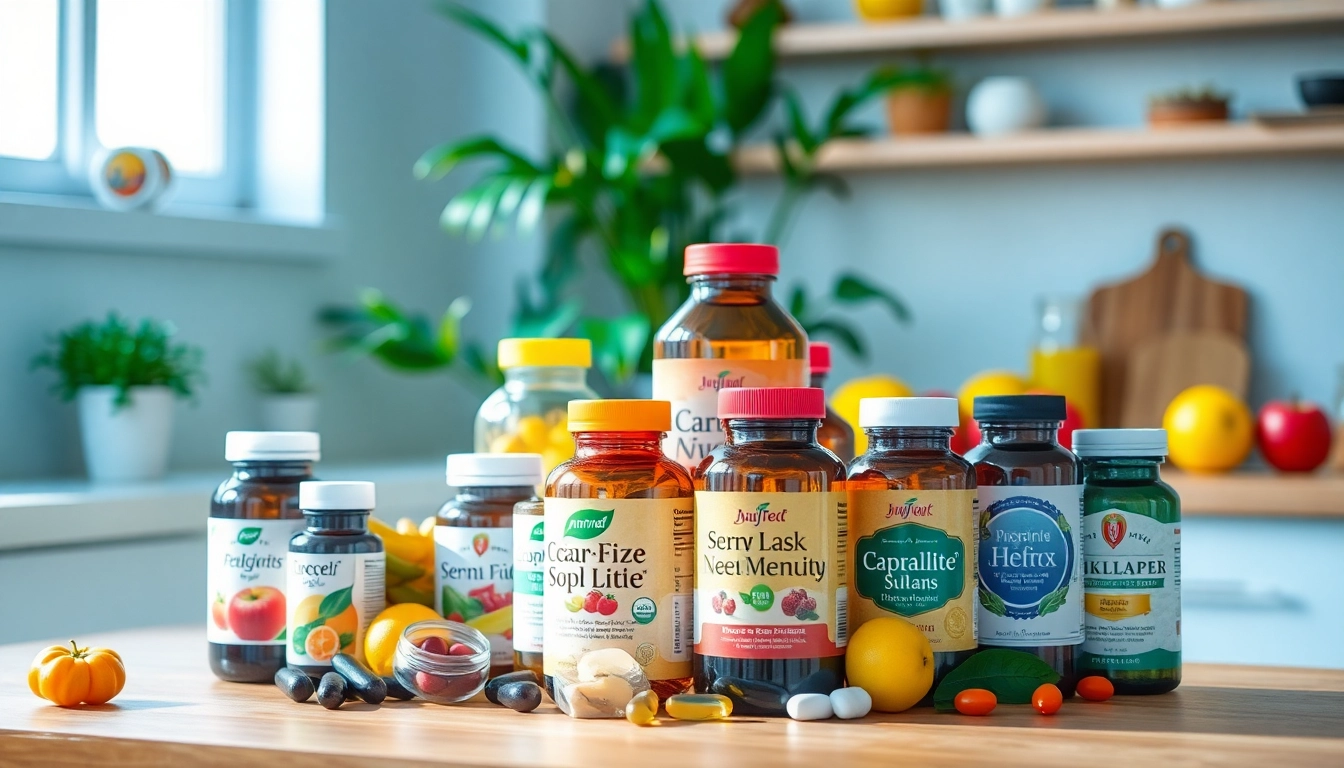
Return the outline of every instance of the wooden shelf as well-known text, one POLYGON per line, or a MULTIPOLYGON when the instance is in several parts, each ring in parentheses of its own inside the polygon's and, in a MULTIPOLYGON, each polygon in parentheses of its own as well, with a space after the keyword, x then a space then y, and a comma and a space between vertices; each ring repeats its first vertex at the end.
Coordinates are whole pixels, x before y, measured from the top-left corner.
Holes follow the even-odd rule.
POLYGON ((1327 472, 1308 474, 1277 474, 1269 472, 1238 472, 1214 475, 1199 475, 1169 471, 1163 474, 1164 479, 1175 488, 1180 495, 1183 515, 1208 516, 1344 518, 1344 474, 1327 472))
MULTIPOLYGON (((1344 26, 1344 3, 1339 0, 1230 0, 1174 9, 1140 7, 1100 10, 1093 8, 1062 9, 1013 18, 985 17, 950 23, 937 17, 921 17, 905 21, 864 24, 856 23, 796 24, 781 29, 776 38, 776 50, 780 57, 816 57, 949 49, 1008 47, 1052 43, 1082 43, 1109 40, 1207 35, 1300 28, 1318 31, 1324 26, 1344 26)), ((736 39, 736 31, 720 31, 695 37, 704 57, 721 60, 731 51, 736 39)), ((612 47, 612 58, 622 62, 629 57, 628 41, 619 39, 612 47)))
MULTIPOLYGON (((1293 128, 1271 128, 1249 123, 1155 130, 1137 129, 1049 129, 993 138, 979 138, 963 132, 916 138, 835 141, 823 149, 819 164, 823 169, 833 171, 891 170, 937 167, 980 166, 1166 159, 1181 160, 1203 158, 1271 156, 1344 152, 1344 124, 1293 128)), ((736 157, 737 168, 744 173, 766 173, 778 170, 775 148, 768 144, 743 148, 736 157)))

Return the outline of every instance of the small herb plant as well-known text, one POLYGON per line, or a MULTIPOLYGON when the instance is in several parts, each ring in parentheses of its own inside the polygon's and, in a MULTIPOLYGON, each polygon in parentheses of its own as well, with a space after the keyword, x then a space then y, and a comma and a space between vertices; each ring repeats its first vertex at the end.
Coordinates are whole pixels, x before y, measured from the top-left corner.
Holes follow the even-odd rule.
POLYGON ((1149 104, 1192 104, 1225 103, 1231 100, 1231 93, 1220 91, 1210 84, 1199 86, 1190 86, 1157 93, 1149 97, 1149 104))
POLYGON ((57 372, 59 379, 53 390, 65 400, 73 400, 82 387, 111 386, 117 389, 115 405, 121 407, 130 404, 129 388, 143 386, 166 386, 181 398, 193 398, 204 377, 202 370, 203 353, 198 347, 171 342, 176 329, 170 324, 147 318, 134 325, 113 312, 103 322, 87 321, 60 333, 53 341, 53 348, 36 356, 32 362, 33 369, 50 368, 57 372))
POLYGON ((881 75, 890 85, 890 90, 917 89, 933 93, 948 92, 952 90, 952 79, 950 74, 946 71, 923 66, 904 68, 893 68, 882 70, 881 75))
POLYGON ((314 392, 315 388, 298 359, 285 359, 276 349, 268 349, 264 353, 248 362, 246 367, 254 389, 263 394, 306 394, 314 392))

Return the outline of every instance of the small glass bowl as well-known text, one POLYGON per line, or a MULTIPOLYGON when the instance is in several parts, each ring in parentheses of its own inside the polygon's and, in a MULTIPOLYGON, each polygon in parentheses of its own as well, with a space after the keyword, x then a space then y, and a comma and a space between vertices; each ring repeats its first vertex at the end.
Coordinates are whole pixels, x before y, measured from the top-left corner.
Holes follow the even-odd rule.
POLYGON ((492 654, 489 639, 476 629, 458 622, 443 620, 428 620, 415 623, 407 627, 397 644, 393 661, 394 676, 400 683, 419 697, 435 703, 452 704, 470 699, 483 689, 488 679, 492 654), (451 648, 452 644, 463 643, 475 652, 471 655, 451 656, 429 653, 418 647, 418 643, 431 636, 443 637, 451 648))

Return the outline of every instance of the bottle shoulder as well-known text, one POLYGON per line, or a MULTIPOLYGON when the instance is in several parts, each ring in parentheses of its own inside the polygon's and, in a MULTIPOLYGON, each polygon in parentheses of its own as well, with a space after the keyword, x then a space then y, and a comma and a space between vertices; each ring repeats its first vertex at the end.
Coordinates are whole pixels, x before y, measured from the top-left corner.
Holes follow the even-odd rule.
POLYGON ((1071 485, 1082 484, 1082 462, 1070 451, 1058 445, 1030 444, 1008 448, 981 443, 966 454, 965 458, 975 466, 978 484, 982 487, 1000 485, 1071 485))
MULTIPOLYGON (((658 330, 655 336, 655 349, 664 344, 680 344, 726 340, 749 341, 769 341, 786 340, 798 342, 797 351, 787 356, 801 359, 806 356, 807 334, 794 317, 772 297, 766 297, 757 304, 725 303, 687 299, 658 330)), ((709 357, 713 355, 674 355, 678 357, 692 356, 709 357)))
POLYGON ((774 444, 764 442, 741 445, 724 444, 718 447, 695 469, 696 490, 746 492, 794 492, 840 490, 846 478, 846 466, 836 455, 819 445, 774 444))
POLYGON ((384 551, 382 540, 378 536, 368 532, 360 534, 326 534, 305 530, 297 533, 290 539, 289 552, 296 554, 356 554, 379 553, 384 551))
POLYGON ((694 487, 690 476, 680 464, 662 456, 656 458, 607 456, 599 455, 588 457, 574 457, 555 468, 547 480, 545 495, 549 498, 685 498, 693 495, 694 487))
POLYGON ((302 519, 302 514, 298 507, 299 483, 315 479, 310 476, 305 477, 244 480, 233 474, 218 486, 212 495, 210 507, 210 517, 230 519, 302 519))
POLYGON ((869 453, 855 459, 849 468, 848 475, 851 488, 866 488, 870 485, 876 488, 883 484, 892 489, 955 490, 976 489, 975 467, 969 461, 950 451, 922 451, 896 456, 876 455, 869 453))

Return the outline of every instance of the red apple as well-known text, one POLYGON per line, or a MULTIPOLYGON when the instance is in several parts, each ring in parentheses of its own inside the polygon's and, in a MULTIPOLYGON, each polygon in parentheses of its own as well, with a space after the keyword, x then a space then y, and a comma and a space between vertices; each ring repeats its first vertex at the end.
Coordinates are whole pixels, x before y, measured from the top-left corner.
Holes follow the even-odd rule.
MULTIPOLYGON (((954 429, 951 441, 951 450, 958 454, 964 454, 978 443, 978 429, 976 433, 976 441, 971 441, 968 437, 968 426, 964 424, 954 429)), ((921 395, 925 397, 939 397, 956 399, 956 395, 950 392, 935 389, 927 391, 921 395)))
POLYGON ((1276 469, 1287 472, 1309 472, 1320 466, 1329 455, 1332 435, 1329 420, 1317 404, 1294 400, 1289 402, 1277 401, 1268 403, 1259 410, 1257 421, 1257 442, 1266 461, 1276 469))
POLYGON ((1061 446, 1072 449, 1072 436, 1075 429, 1083 428, 1084 424, 1084 420, 1081 411, 1072 403, 1066 401, 1066 417, 1060 428, 1058 435, 1058 440, 1061 446))
POLYGON ((211 614, 213 622, 218 629, 223 630, 228 630, 229 626, 227 616, 227 606, 222 595, 217 593, 211 605, 211 614))
POLYGON ((273 587, 256 587, 243 589, 233 596, 228 605, 228 624, 240 640, 274 640, 286 625, 286 612, 285 597, 281 591, 273 587))

